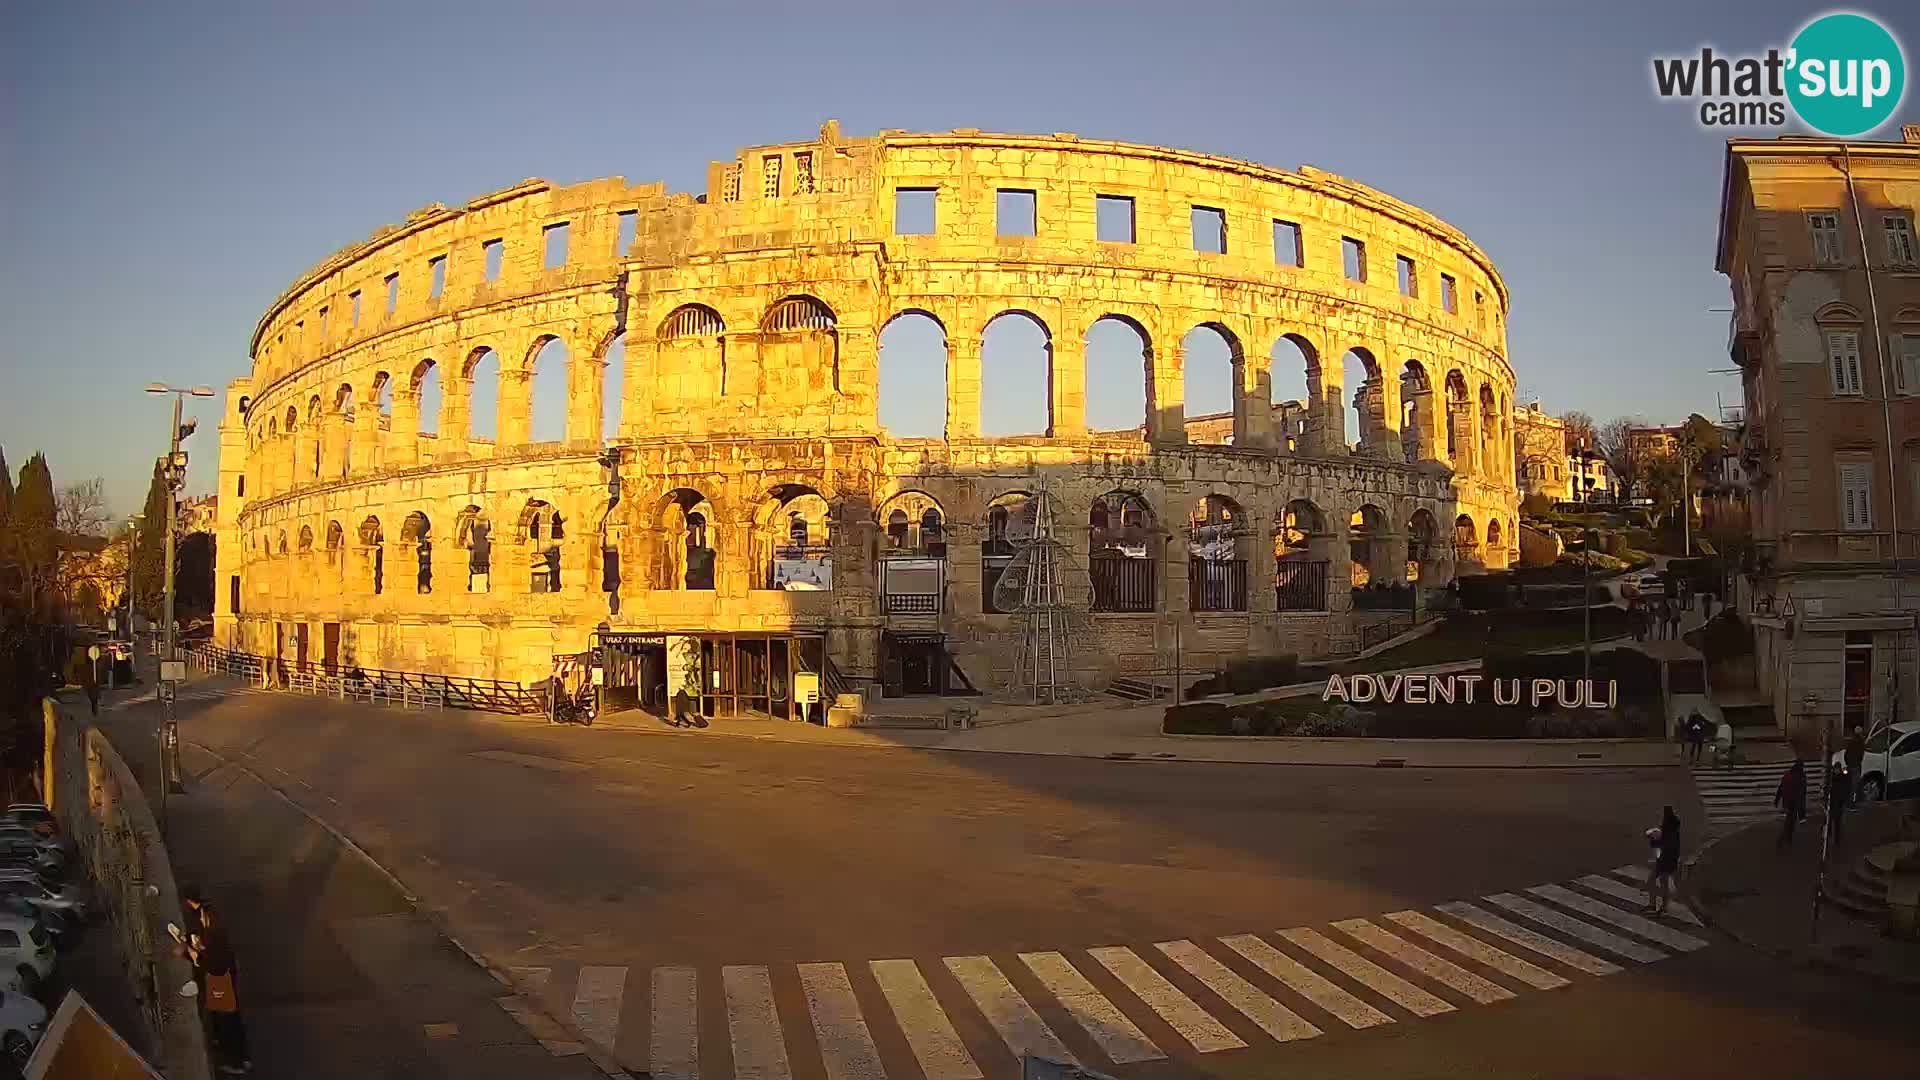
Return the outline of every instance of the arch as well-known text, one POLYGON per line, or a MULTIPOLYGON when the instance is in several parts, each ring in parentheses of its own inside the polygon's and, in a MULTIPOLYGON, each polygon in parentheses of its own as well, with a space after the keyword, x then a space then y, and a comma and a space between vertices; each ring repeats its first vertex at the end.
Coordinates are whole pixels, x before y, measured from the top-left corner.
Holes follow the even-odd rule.
POLYGON ((407 515, 403 522, 401 537, 401 542, 416 542, 425 540, 430 536, 431 530, 430 521, 423 511, 416 510, 407 515))
POLYGON ((1276 610, 1283 612, 1319 612, 1328 610, 1328 604, 1334 538, 1329 531, 1327 516, 1317 504, 1307 498, 1295 498, 1284 505, 1276 515, 1273 525, 1274 579, 1276 610))
POLYGON ((309 398, 306 414, 306 419, 309 426, 317 424, 321 420, 323 405, 320 395, 316 393, 309 398))
POLYGON ((667 492, 656 505, 654 517, 660 538, 654 563, 655 587, 668 590, 710 591, 716 588, 718 539, 716 533, 717 519, 710 501, 696 489, 678 488, 667 492))
POLYGON ((529 498, 519 514, 519 532, 529 549, 529 593, 557 593, 562 589, 561 541, 565 539, 564 521, 557 508, 543 499, 529 498))
POLYGON ((1089 324, 1085 337, 1084 421, 1089 430, 1103 433, 1144 435, 1147 419, 1148 386, 1151 379, 1151 338, 1145 327, 1131 316, 1107 312, 1089 324))
POLYGON ((1389 419, 1385 414, 1384 378, 1381 366, 1372 351, 1362 346, 1353 346, 1342 355, 1342 382, 1349 392, 1348 406, 1343 420, 1344 430, 1352 434, 1351 448, 1356 452, 1368 456, 1387 456, 1384 445, 1389 419))
POLYGON ((393 378, 387 370, 378 370, 372 378, 370 400, 377 410, 378 415, 385 417, 391 415, 393 378))
MULTIPOLYGON (((1480 452, 1479 471, 1480 475, 1497 476, 1502 472, 1498 464, 1501 460, 1502 428, 1499 409, 1495 392, 1490 384, 1482 382, 1479 393, 1479 416, 1480 452)), ((1505 456, 1511 458, 1510 440, 1505 456)))
POLYGON ((877 416, 879 425, 893 438, 945 438, 948 426, 948 341, 945 326, 938 318, 923 310, 909 309, 893 315, 879 333, 877 416))
POLYGON ((789 333, 836 329, 836 319, 834 313, 825 303, 810 295, 796 294, 784 298, 772 305, 763 317, 761 327, 764 332, 789 333))
POLYGON ((277 417, 270 417, 267 425, 266 436, 268 440, 272 440, 278 437, 278 421, 277 417))
POLYGON ((713 308, 700 304, 683 304, 673 309, 661 322, 657 331, 657 371, 671 374, 671 378, 659 380, 657 392, 664 394, 663 406, 678 403, 696 407, 704 406, 730 393, 754 393, 758 387, 733 385, 730 378, 725 323, 713 308))
POLYGON ((1001 583, 1015 563, 1015 558, 1035 536, 1038 501, 1026 490, 1010 490, 999 494, 989 501, 983 516, 980 549, 982 612, 991 614, 1009 613, 1017 609, 1022 581, 1017 577, 1003 590, 1001 583))
POLYGON ((1460 557, 1459 553, 1464 552, 1470 553, 1477 552, 1479 541, 1479 536, 1475 522, 1471 516, 1463 513, 1455 519, 1454 544, 1456 551, 1456 559, 1460 557))
POLYGON ((1011 309, 994 314, 982 327, 979 347, 980 375, 980 434, 991 436, 1045 435, 1052 429, 1051 389, 1053 376, 1053 350, 1050 327, 1035 313, 1021 309, 1011 309))
MULTIPOLYGON (((759 387, 741 387, 741 392, 772 394, 779 400, 788 400, 791 395, 818 395, 841 390, 838 322, 832 310, 816 297, 793 294, 771 305, 760 321, 759 387)), ((723 387, 722 393, 732 392, 732 387, 723 387)))
POLYGON ((1277 445, 1288 452, 1305 454, 1316 452, 1310 432, 1321 413, 1322 376, 1318 352, 1310 340, 1298 333, 1287 333, 1277 337, 1269 351, 1269 396, 1277 429, 1277 445))
POLYGON ((1446 425, 1446 446, 1449 459, 1453 462, 1456 472, 1461 471, 1461 457, 1468 444, 1466 436, 1471 417, 1469 393, 1464 375, 1457 367, 1448 371, 1444 383, 1447 410, 1446 425))
POLYGON ((618 333, 611 337, 600 355, 604 366, 601 372, 601 440, 609 443, 619 437, 623 411, 626 375, 625 333, 618 333))
POLYGON ((568 415, 571 401, 570 383, 573 373, 571 353, 563 339, 553 335, 541 335, 529 351, 526 365, 529 375, 525 383, 529 397, 526 409, 528 420, 527 441, 531 443, 564 442, 572 433, 568 415))
POLYGON ((835 523, 828 503, 815 488, 802 484, 783 484, 770 489, 755 513, 754 545, 766 571, 756 587, 782 591, 830 591, 833 587, 832 545, 835 523))
POLYGON ((1092 594, 1091 609, 1097 612, 1152 612, 1158 607, 1158 584, 1155 569, 1158 560, 1156 518, 1151 504, 1141 492, 1116 488, 1092 500, 1088 513, 1088 571, 1092 594))
POLYGON ((1815 312, 1815 323, 1825 324, 1830 323, 1861 323, 1863 319, 1858 310, 1844 303, 1836 301, 1824 305, 1815 312))
POLYGON ((1193 611, 1244 611, 1248 609, 1247 572, 1251 550, 1252 531, 1246 514, 1239 504, 1227 496, 1211 493, 1198 499, 1189 508, 1187 525, 1188 567, 1188 608, 1193 611))
POLYGON ((1431 585, 1436 576, 1434 563, 1439 556, 1436 546, 1437 525, 1433 514, 1425 508, 1415 509, 1408 522, 1408 546, 1409 580, 1425 585, 1431 585))
POLYGON ((417 414, 417 435, 437 436, 440 431, 440 420, 444 407, 444 389, 438 365, 431 359, 426 359, 416 366, 412 375, 411 388, 416 397, 414 404, 417 414))
POLYGON ((330 520, 327 524, 325 531, 325 557, 328 565, 338 565, 345 541, 343 527, 338 520, 330 520))
POLYGON ((455 545, 468 552, 466 580, 468 592, 487 592, 490 586, 491 525, 482 507, 470 503, 456 515, 455 530, 455 545))
POLYGON ((1407 359, 1400 372, 1401 388, 1400 440, 1403 460, 1412 463, 1433 458, 1433 448, 1430 444, 1434 405, 1431 380, 1424 365, 1417 359, 1407 359))
POLYGON ((1386 553, 1387 537, 1391 530, 1389 517, 1379 506, 1369 503, 1358 507, 1350 516, 1348 535, 1349 544, 1350 580, 1353 587, 1363 587, 1391 577, 1392 569, 1381 564, 1386 553))
POLYGON ((285 556, 289 554, 288 535, 284 529, 277 531, 275 551, 279 556, 285 556))
POLYGON ((473 350, 463 364, 462 375, 466 383, 465 436, 469 442, 496 443, 501 435, 499 424, 502 362, 496 350, 486 345, 473 350))
POLYGON ((1503 534, 1501 521, 1497 518, 1489 519, 1486 531, 1486 544, 1489 549, 1498 549, 1503 548, 1503 534))
POLYGON ((1209 321, 1195 326, 1184 335, 1179 345, 1183 377, 1184 419, 1187 443, 1199 445, 1234 445, 1237 437, 1244 436, 1244 394, 1239 380, 1245 358, 1239 338, 1222 324, 1209 321))
POLYGON ((938 500, 930 494, 916 489, 899 491, 886 499, 875 512, 875 520, 881 527, 882 544, 889 555, 943 557, 946 550, 945 512, 938 500))
POLYGON ((297 407, 289 404, 285 412, 285 418, 284 431, 290 435, 296 430, 299 416, 297 407))
POLYGON ((310 525, 303 525, 299 532, 297 540, 297 552, 304 555, 310 553, 313 547, 314 535, 310 525))
POLYGON ((660 322, 656 335, 661 340, 673 340, 716 337, 725 332, 725 323, 719 313, 712 308, 702 304, 682 304, 673 310, 660 322))

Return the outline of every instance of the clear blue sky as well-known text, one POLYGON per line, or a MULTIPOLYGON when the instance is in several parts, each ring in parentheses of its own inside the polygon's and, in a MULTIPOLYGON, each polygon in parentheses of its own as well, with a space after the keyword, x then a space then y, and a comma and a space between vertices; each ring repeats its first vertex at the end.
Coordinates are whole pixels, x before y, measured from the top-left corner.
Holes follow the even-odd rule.
MULTIPOLYGON (((103 475, 118 510, 137 505, 166 423, 163 402, 139 393, 149 379, 220 385, 246 370, 248 336, 261 311, 296 276, 333 251, 433 200, 453 204, 533 175, 564 183, 613 174, 699 191, 707 162, 744 145, 807 138, 830 116, 852 135, 885 128, 1056 131, 1186 147, 1290 167, 1309 162, 1426 206, 1479 241, 1512 288, 1511 353, 1522 391, 1552 408, 1673 420, 1739 394, 1725 368, 1726 286, 1712 266, 1722 144, 1683 106, 1653 98, 1649 56, 1781 44, 1819 7, 1805 5, 1567 4, 1378 5, 1150 3, 872 5, 598 4, 329 4, 298 15, 262 15, 267 5, 11 4, 0 18, 0 324, 0 442, 15 468, 35 449, 47 451, 59 483, 103 475)), ((207 490, 215 467, 210 429, 194 439, 193 489, 207 490)), ((1893 19, 1914 54, 1916 19, 1893 19)))

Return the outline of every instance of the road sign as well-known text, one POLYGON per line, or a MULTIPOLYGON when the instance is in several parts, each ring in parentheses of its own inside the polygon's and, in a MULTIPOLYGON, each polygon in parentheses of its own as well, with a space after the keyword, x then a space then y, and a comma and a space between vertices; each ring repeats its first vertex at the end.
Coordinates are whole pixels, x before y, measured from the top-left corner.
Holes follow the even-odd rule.
POLYGON ((89 646, 88 653, 89 658, 94 661, 98 661, 102 655, 102 651, 98 645, 89 646))
POLYGON ((185 661, 161 661, 159 678, 164 682, 172 682, 185 681, 185 661))
POLYGON ((816 704, 820 701, 820 678, 818 673, 807 671, 795 672, 794 681, 795 701, 806 706, 816 704))
POLYGON ((177 683, 163 680, 159 684, 157 690, 157 699, 164 704, 172 704, 176 699, 177 683))

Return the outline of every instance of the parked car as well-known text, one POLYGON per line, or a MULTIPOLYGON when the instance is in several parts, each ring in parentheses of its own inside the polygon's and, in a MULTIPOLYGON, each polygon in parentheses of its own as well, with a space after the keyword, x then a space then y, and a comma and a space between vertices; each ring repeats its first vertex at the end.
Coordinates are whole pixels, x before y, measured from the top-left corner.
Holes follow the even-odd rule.
POLYGON ((37 993, 44 979, 51 974, 56 959, 53 938, 34 917, 0 912, 0 975, 17 984, 17 992, 33 995, 37 993))
MULTIPOLYGON (((1859 777, 1852 778, 1858 798, 1862 801, 1920 796, 1920 720, 1898 722, 1889 728, 1882 723, 1867 739, 1859 777)), ((1831 767, 1845 769, 1844 750, 1833 753, 1830 761, 1831 767)))
POLYGON ((57 849, 44 848, 38 842, 21 838, 0 837, 0 867, 29 869, 55 877, 64 875, 67 864, 66 855, 57 849))
POLYGON ((16 873, 0 873, 0 897, 17 896, 43 911, 59 912, 67 917, 70 923, 84 922, 88 909, 85 898, 78 888, 72 885, 50 884, 32 875, 21 876, 16 873))
POLYGON ((5 992, 0 994, 0 1051, 15 1068, 23 1070, 44 1033, 49 1016, 47 1009, 36 1000, 21 993, 5 992))
POLYGON ((74 925, 65 912, 39 909, 21 896, 0 896, 0 914, 14 914, 36 919, 52 938, 57 949, 72 944, 68 936, 74 925))
POLYGON ((1624 583, 1628 596, 1638 596, 1649 599, 1663 597, 1666 593, 1666 585, 1662 576, 1656 572, 1648 572, 1631 576, 1624 583))
POLYGON ((0 814, 0 822, 15 822, 30 827, 47 835, 55 835, 61 832, 58 819, 44 803, 15 803, 7 806, 0 814))
POLYGON ((42 850, 60 851, 64 853, 66 845, 60 837, 44 833, 29 825, 0 820, 0 840, 23 841, 30 843, 42 850))

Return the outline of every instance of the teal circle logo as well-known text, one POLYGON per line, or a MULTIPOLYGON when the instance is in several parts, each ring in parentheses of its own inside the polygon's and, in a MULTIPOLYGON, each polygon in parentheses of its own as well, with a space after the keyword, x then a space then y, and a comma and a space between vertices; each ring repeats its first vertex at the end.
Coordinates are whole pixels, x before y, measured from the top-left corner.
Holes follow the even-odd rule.
POLYGON ((1904 95, 1904 57, 1899 42, 1874 19, 1851 13, 1834 13, 1817 18, 1801 30, 1791 44, 1792 56, 1787 92, 1794 111, 1805 124, 1825 135, 1848 138, 1869 132, 1889 121, 1904 95))

